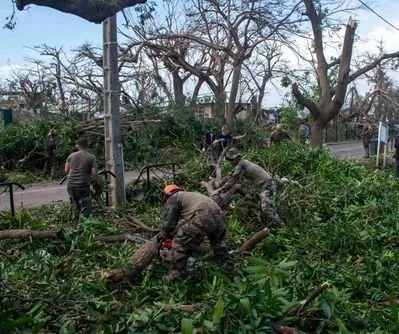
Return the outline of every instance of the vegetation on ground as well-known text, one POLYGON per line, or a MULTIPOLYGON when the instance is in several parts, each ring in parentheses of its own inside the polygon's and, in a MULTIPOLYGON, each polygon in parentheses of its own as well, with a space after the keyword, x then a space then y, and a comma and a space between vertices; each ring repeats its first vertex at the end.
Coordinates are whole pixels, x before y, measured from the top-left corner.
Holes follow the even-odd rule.
MULTIPOLYGON (((237 271, 233 278, 224 277, 212 261, 198 258, 191 264, 189 278, 165 285, 162 277, 167 274, 167 263, 156 261, 144 272, 140 282, 115 286, 107 285, 100 277, 101 270, 123 266, 139 245, 129 241, 118 244, 103 244, 96 240, 96 236, 126 232, 126 228, 115 216, 98 212, 90 219, 73 226, 68 205, 60 204, 40 209, 19 211, 15 217, 1 212, 2 229, 29 228, 36 230, 62 228, 64 240, 1 240, 0 245, 0 332, 25 332, 94 333, 200 333, 270 333, 272 324, 282 324, 315 333, 397 333, 399 329, 397 302, 399 287, 398 271, 399 189, 397 179, 379 170, 374 171, 350 161, 333 158, 327 151, 294 145, 283 145, 272 149, 246 150, 245 155, 280 177, 286 177, 291 181, 280 184, 276 204, 287 225, 279 229, 271 228, 272 234, 256 248, 250 257, 241 256, 235 259, 237 271), (285 311, 325 281, 333 285, 297 316, 286 316, 285 311), (182 312, 180 305, 194 305, 193 312, 182 312)), ((227 243, 230 249, 236 249, 261 225, 251 224, 243 207, 243 199, 235 198, 227 210, 228 226, 227 243)), ((162 208, 159 193, 163 184, 154 184, 151 190, 151 200, 129 203, 123 214, 135 216, 154 228, 161 224, 162 208)), ((208 174, 199 155, 183 165, 180 180, 189 190, 199 190, 198 183, 208 174)))

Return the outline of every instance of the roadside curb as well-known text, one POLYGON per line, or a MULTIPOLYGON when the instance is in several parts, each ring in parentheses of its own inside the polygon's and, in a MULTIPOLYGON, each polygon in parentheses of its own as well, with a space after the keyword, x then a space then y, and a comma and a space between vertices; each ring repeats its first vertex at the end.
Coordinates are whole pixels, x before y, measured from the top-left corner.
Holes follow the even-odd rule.
POLYGON ((351 140, 353 141, 348 141, 334 142, 324 143, 323 146, 327 146, 342 145, 349 144, 360 143, 363 141, 359 140, 351 140))

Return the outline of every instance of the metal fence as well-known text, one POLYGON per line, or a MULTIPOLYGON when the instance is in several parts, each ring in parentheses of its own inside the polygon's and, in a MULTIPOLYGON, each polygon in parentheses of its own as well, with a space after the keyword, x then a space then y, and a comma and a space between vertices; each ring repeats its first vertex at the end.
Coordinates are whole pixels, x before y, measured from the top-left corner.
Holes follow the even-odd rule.
POLYGON ((325 129, 324 134, 324 142, 336 142, 352 140, 357 140, 361 139, 361 129, 359 125, 354 123, 343 123, 334 121, 329 123, 325 129))

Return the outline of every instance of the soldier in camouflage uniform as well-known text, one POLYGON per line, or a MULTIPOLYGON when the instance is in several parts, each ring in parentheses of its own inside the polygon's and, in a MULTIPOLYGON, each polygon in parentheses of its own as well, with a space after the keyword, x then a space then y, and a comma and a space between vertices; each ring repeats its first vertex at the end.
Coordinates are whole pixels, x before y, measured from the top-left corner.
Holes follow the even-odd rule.
POLYGON ((236 185, 241 178, 249 179, 251 181, 260 186, 261 211, 268 218, 279 225, 283 225, 283 222, 274 207, 272 198, 276 191, 276 184, 271 175, 258 165, 247 160, 240 158, 243 156, 234 148, 230 148, 226 153, 225 158, 231 162, 234 167, 233 171, 230 172, 229 175, 222 180, 219 188, 214 191, 210 196, 214 196, 228 192, 236 185))
POLYGON ((65 172, 68 176, 67 180, 67 189, 73 209, 73 221, 79 221, 81 217, 87 218, 91 213, 91 202, 92 200, 89 180, 92 176, 98 186, 100 193, 102 189, 102 185, 98 175, 96 160, 95 156, 89 153, 88 152, 88 143, 86 139, 80 139, 77 143, 78 151, 71 154, 68 156, 65 166, 65 172))
POLYGON ((228 250, 223 244, 226 231, 226 218, 223 212, 217 204, 211 199, 203 194, 183 191, 175 185, 168 185, 163 191, 163 197, 165 206, 162 231, 158 237, 159 241, 173 238, 172 259, 172 263, 167 280, 172 281, 176 278, 186 273, 186 267, 188 258, 194 250, 198 249, 204 238, 208 237, 211 246, 213 250, 215 261, 225 272, 231 274, 234 270, 234 264, 228 250))

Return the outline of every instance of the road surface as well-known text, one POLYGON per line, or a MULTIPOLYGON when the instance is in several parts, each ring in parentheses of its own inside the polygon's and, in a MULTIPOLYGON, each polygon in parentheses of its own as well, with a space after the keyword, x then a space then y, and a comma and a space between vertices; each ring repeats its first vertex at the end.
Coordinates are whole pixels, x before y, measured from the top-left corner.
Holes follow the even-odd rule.
MULTIPOLYGON (((58 202, 68 202, 69 199, 66 188, 66 181, 62 186, 57 183, 43 183, 26 186, 25 191, 14 189, 14 201, 15 209, 39 207, 43 205, 58 202)), ((10 204, 9 193, 7 192, 1 193, 5 189, 0 186, 0 211, 5 210, 10 210, 10 204)), ((139 171, 127 171, 125 174, 125 184, 128 184, 137 179, 139 175, 139 171)), ((165 172, 159 171, 155 173, 151 173, 151 177, 163 177, 172 172, 165 172)), ((146 179, 145 174, 143 180, 146 179)))
POLYGON ((327 144, 326 143, 325 147, 331 149, 333 154, 336 156, 341 157, 356 156, 360 156, 364 155, 365 151, 364 150, 362 141, 354 141, 352 142, 347 142, 340 144, 335 143, 327 144))
MULTIPOLYGON (((50 183, 46 184, 39 184, 28 186, 26 187, 25 191, 15 190, 14 195, 14 201, 16 209, 23 207, 26 208, 39 207, 43 205, 58 202, 68 202, 69 200, 66 188, 66 183, 60 185, 57 183, 50 183)), ((334 155, 339 157, 363 155, 364 151, 363 146, 361 141, 356 141, 352 142, 348 142, 340 144, 335 143, 333 144, 326 144, 325 146, 330 149, 334 155)), ((5 210, 10 210, 9 195, 7 192, 0 195, 0 211, 5 210)), ((135 180, 140 174, 136 171, 130 171, 125 173, 125 183, 128 184, 135 180)))

